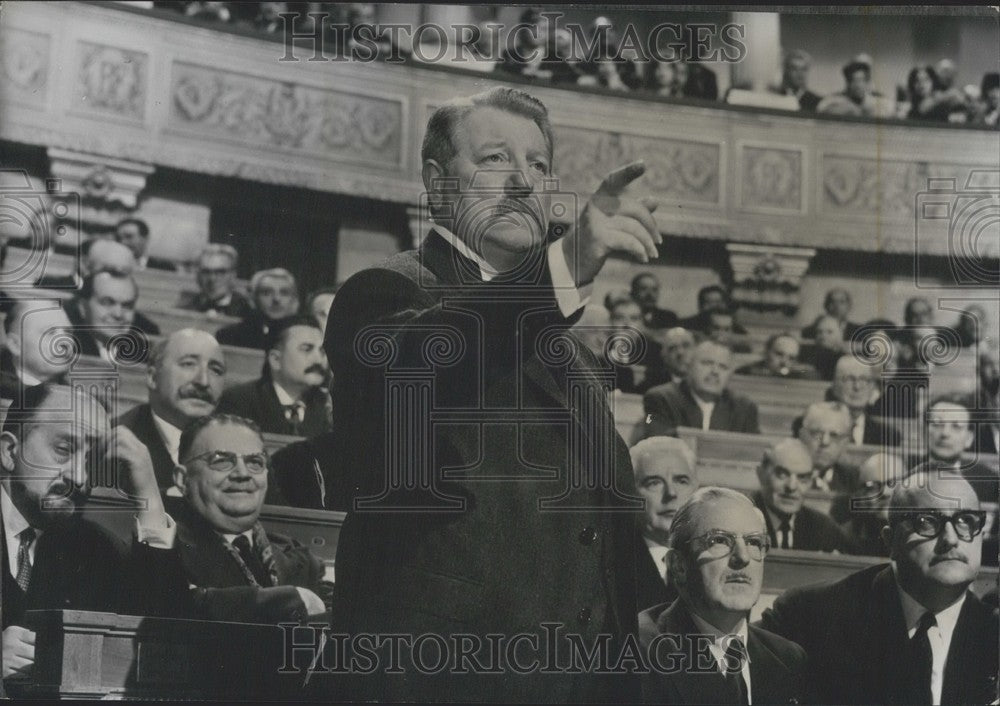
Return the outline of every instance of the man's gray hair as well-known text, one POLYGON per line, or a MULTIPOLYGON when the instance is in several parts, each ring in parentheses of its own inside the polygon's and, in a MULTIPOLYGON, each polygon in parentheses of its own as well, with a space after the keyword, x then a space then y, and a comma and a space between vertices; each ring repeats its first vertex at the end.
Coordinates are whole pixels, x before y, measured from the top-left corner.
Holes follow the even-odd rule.
POLYGON ((726 499, 745 504, 755 510, 760 517, 762 527, 766 526, 763 514, 745 494, 732 489, 713 486, 706 486, 695 491, 680 507, 676 512, 670 528, 669 547, 684 554, 684 548, 694 536, 695 519, 697 511, 704 505, 726 499))
POLYGON ((640 468, 644 460, 651 457, 669 456, 682 458, 687 464, 692 473, 696 473, 696 456, 687 443, 677 438, 665 436, 654 436, 643 440, 631 447, 630 452, 633 468, 636 472, 640 468))
POLYGON ((802 60, 811 66, 812 62, 812 59, 809 53, 801 49, 796 49, 788 52, 785 56, 783 64, 784 66, 788 66, 794 59, 802 60))
POLYGON ((231 263, 231 266, 234 270, 238 264, 238 251, 232 245, 221 243, 213 243, 206 246, 201 252, 198 259, 199 263, 208 256, 221 255, 228 257, 231 263))
POLYGON ((293 274, 284 268, 272 268, 255 272, 251 278, 249 288, 252 295, 256 296, 259 287, 264 278, 272 278, 283 279, 291 283, 297 294, 298 289, 296 280, 293 274))

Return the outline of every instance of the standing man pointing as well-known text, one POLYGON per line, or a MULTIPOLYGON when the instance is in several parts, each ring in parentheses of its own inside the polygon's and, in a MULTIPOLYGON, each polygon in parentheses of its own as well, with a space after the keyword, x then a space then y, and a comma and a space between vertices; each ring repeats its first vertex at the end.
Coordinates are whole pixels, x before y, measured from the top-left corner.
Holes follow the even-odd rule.
POLYGON ((554 638, 545 623, 580 637, 590 649, 603 634, 615 645, 636 628, 634 514, 642 502, 630 494, 632 475, 628 449, 615 432, 596 358, 567 329, 580 317, 594 279, 611 253, 625 254, 644 263, 656 257, 661 238, 652 216, 654 203, 625 198, 624 189, 645 171, 641 162, 618 169, 605 179, 565 238, 547 242, 554 138, 545 105, 524 92, 502 87, 440 106, 431 116, 422 148, 423 176, 433 226, 418 250, 402 253, 349 279, 339 291, 329 317, 324 345, 334 373, 334 419, 343 471, 356 491, 338 543, 334 632, 441 636, 450 646, 455 635, 526 637, 516 650, 471 649, 481 665, 498 668, 489 675, 458 660, 470 673, 420 673, 418 650, 401 649, 402 674, 385 674, 385 661, 371 675, 329 679, 347 688, 337 696, 354 700, 569 701, 638 697, 638 685, 631 679, 544 669, 554 638), (401 408, 399 400, 424 400, 425 404, 401 408), (423 374, 427 388, 412 380, 423 374))

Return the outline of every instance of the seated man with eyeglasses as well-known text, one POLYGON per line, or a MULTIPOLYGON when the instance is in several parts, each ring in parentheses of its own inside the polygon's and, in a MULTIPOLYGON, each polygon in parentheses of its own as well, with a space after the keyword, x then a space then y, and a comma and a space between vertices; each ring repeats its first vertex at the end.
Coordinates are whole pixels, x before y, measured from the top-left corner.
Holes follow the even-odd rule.
POLYGON ((305 547, 290 538, 265 532, 259 520, 267 488, 269 461, 259 429, 253 422, 233 415, 217 414, 195 420, 182 432, 174 481, 184 496, 169 508, 177 524, 176 547, 192 590, 192 599, 199 613, 208 619, 240 622, 273 623, 319 618, 328 611, 319 595, 325 594, 321 584, 323 563, 305 547))
POLYGON ((651 666, 642 675, 642 695, 644 703, 669 704, 761 704, 798 703, 802 696, 806 654, 800 646, 769 631, 748 624, 747 616, 760 597, 763 580, 764 560, 770 545, 763 515, 743 494, 729 489, 708 487, 697 490, 676 512, 670 530, 666 569, 680 597, 671 604, 660 604, 639 613, 639 639, 651 666))
POLYGON ((842 456, 850 441, 851 419, 850 412, 846 405, 838 402, 818 402, 807 407, 797 436, 808 448, 813 460, 813 467, 816 472, 812 482, 813 488, 830 492, 846 492, 853 488, 858 469, 842 463, 842 456))
POLYGON ((849 554, 871 556, 888 556, 888 548, 881 539, 881 531, 888 521, 888 502, 893 484, 907 474, 902 458, 894 454, 878 453, 871 456, 858 468, 854 487, 851 493, 838 496, 831 505, 830 516, 840 523, 840 528, 847 538, 849 554))
POLYGON ((998 620, 994 611, 969 590, 979 571, 983 550, 984 513, 973 488, 963 479, 919 472, 895 484, 889 503, 889 522, 881 532, 893 562, 866 568, 837 582, 787 590, 764 614, 760 625, 802 645, 809 656, 808 681, 816 690, 813 699, 816 703, 951 704, 996 703, 998 696, 998 620))
POLYGON ((806 490, 812 487, 817 472, 813 465, 813 459, 807 446, 797 439, 787 439, 779 442, 766 451, 757 471, 760 488, 752 497, 755 504, 763 511, 767 529, 772 545, 778 548, 834 552, 846 552, 847 544, 846 539, 835 522, 829 517, 803 504, 806 490))

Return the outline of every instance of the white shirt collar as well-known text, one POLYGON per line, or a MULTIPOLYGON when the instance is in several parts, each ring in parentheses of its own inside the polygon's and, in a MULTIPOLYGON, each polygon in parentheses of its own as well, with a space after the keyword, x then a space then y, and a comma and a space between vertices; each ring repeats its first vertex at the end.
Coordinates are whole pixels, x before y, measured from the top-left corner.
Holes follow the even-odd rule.
POLYGON ((865 412, 861 412, 855 420, 851 431, 853 442, 860 445, 864 443, 865 412))
POLYGON ((245 536, 249 541, 252 548, 254 545, 252 528, 238 534, 226 533, 221 533, 221 536, 225 539, 228 544, 232 544, 236 537, 241 536, 245 536))
POLYGON ((301 401, 296 399, 285 390, 280 384, 274 381, 272 383, 279 402, 282 406, 287 406, 295 404, 303 404, 301 401))
POLYGON ((22 368, 19 372, 20 378, 21 383, 26 386, 31 386, 38 385, 42 383, 42 381, 29 373, 22 368))
POLYGON ((702 420, 702 429, 707 431, 710 427, 711 417, 716 403, 711 401, 706 401, 700 398, 692 389, 691 394, 692 397, 701 411, 703 419, 702 420))
POLYGON ((447 229, 440 225, 435 223, 434 230, 438 234, 455 249, 462 255, 477 264, 480 270, 480 275, 483 282, 489 282, 499 274, 497 270, 493 267, 480 255, 472 249, 455 235, 447 229))
MULTIPOLYGON (((775 532, 779 531, 779 528, 782 522, 782 518, 770 508, 765 508, 772 522, 775 532)), ((788 517, 788 521, 791 531, 794 532, 794 524, 797 513, 788 517)))
POLYGON ((153 422, 163 441, 171 458, 175 464, 179 463, 179 447, 182 430, 164 420, 151 409, 150 410, 153 422))
POLYGON ((666 558, 668 547, 657 542, 647 537, 643 537, 649 551, 653 559, 655 565, 661 576, 665 581, 666 573, 666 558))
MULTIPOLYGON (((17 576, 17 557, 20 544, 19 534, 31 525, 14 504, 5 487, 0 486, 0 508, 4 529, 8 562, 8 568, 12 576, 17 576)), ((34 564, 34 553, 37 546, 37 539, 43 532, 35 527, 36 540, 29 549, 29 561, 34 564)))
MULTIPOLYGON (((908 637, 912 638, 916 631, 921 618, 928 610, 900 586, 897 579, 896 583, 900 598, 908 637)), ((949 644, 967 595, 967 591, 962 594, 960 598, 951 605, 940 612, 934 614, 935 620, 945 645, 949 644)))

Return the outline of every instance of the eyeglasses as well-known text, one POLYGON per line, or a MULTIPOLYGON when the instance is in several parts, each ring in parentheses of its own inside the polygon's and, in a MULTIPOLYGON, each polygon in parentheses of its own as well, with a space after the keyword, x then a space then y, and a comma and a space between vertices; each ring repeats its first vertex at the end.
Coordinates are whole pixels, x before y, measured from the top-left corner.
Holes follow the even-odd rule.
POLYGON ((214 471, 222 473, 231 472, 237 465, 237 459, 242 458, 246 469, 252 473, 257 474, 265 472, 268 467, 268 457, 266 453, 256 453, 241 455, 231 452, 217 450, 208 452, 189 458, 184 465, 196 460, 205 460, 207 465, 214 471))
POLYGON ((830 431, 816 428, 803 427, 802 431, 813 440, 819 440, 823 439, 825 435, 829 435, 830 442, 833 443, 845 440, 850 436, 846 433, 830 431))
MULTIPOLYGON (((731 555, 735 550, 739 536, 733 533, 720 530, 714 530, 689 540, 689 543, 700 543, 703 552, 713 559, 720 559, 731 555)), ((750 559, 757 561, 762 561, 770 548, 770 539, 766 533, 754 533, 741 536, 750 559)))
POLYGON ((986 510, 965 510, 949 514, 933 511, 913 512, 902 514, 901 519, 909 523, 915 533, 926 538, 936 538, 943 532, 946 522, 951 524, 960 540, 968 542, 981 533, 984 527, 986 519, 986 510))

